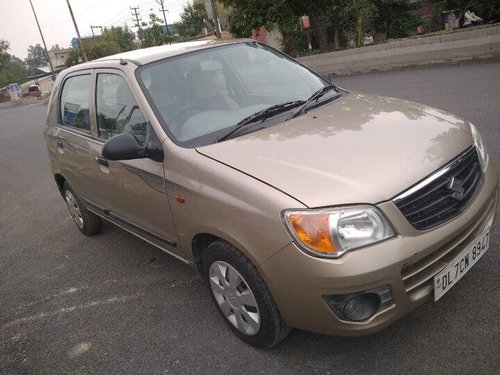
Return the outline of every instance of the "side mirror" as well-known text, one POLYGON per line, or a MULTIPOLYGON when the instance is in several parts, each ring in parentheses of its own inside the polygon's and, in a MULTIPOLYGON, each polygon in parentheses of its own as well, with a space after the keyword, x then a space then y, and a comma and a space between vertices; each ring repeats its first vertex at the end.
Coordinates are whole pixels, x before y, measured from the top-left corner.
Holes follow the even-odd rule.
POLYGON ((133 133, 127 132, 114 136, 106 141, 103 147, 102 152, 103 157, 109 160, 126 160, 146 158, 151 158, 151 159, 159 162, 163 161, 163 151, 160 146, 155 142, 149 146, 149 141, 147 144, 143 144, 137 139, 133 133))

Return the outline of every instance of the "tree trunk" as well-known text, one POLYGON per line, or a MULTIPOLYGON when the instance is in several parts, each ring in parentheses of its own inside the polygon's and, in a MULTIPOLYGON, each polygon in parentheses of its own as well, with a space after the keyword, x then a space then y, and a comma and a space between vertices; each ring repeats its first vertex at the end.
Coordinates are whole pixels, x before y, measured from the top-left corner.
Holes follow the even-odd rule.
POLYGON ((327 51, 328 47, 328 43, 326 30, 327 30, 326 26, 320 21, 319 17, 311 13, 310 18, 314 26, 314 28, 317 34, 319 45, 320 51, 323 52, 327 51))
POLYGON ((339 36, 339 28, 340 30, 338 23, 335 23, 334 26, 334 49, 336 50, 340 49, 339 36))
POLYGON ((360 15, 357 20, 357 47, 361 47, 363 46, 364 34, 364 20, 362 16, 360 15))

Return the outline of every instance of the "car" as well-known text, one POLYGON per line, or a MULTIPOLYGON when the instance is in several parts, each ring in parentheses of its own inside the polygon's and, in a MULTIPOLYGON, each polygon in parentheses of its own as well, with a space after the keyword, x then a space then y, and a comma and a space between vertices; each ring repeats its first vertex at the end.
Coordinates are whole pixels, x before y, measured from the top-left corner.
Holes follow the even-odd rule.
POLYGON ((55 181, 79 230, 88 237, 101 231, 103 218, 194 267, 205 282, 215 306, 230 329, 247 344, 269 349, 283 340, 292 328, 336 336, 368 335, 384 328, 427 301, 441 299, 487 251, 497 203, 498 174, 477 129, 467 120, 418 103, 344 90, 282 53, 259 42, 248 40, 202 40, 131 51, 70 67, 59 74, 52 90, 44 134, 55 181))
POLYGON ((24 98, 29 97, 35 97, 39 100, 42 94, 42 93, 39 86, 35 84, 33 84, 28 87, 27 91, 23 92, 21 96, 24 98))

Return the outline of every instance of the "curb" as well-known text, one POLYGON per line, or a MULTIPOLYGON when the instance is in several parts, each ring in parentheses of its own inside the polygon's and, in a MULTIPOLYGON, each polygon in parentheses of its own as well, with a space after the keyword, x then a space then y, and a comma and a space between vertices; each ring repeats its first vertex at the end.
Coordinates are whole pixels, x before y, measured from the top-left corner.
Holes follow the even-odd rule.
POLYGON ((422 37, 411 37, 382 44, 309 56, 301 57, 298 61, 321 74, 328 75, 348 75, 373 71, 383 71, 408 67, 442 64, 459 63, 465 61, 479 59, 483 60, 500 57, 500 26, 486 26, 480 29, 460 30, 447 34, 433 35, 422 37))

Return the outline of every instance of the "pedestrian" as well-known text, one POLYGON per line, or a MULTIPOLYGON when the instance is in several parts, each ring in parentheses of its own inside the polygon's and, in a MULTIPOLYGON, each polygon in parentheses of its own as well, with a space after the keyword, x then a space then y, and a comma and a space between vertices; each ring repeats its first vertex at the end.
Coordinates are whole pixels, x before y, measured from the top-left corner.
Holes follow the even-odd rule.
POLYGON ((21 92, 20 88, 16 83, 8 85, 8 88, 12 103, 13 102, 18 102, 21 98, 21 92))
POLYGON ((476 15, 475 15, 473 7, 470 7, 466 12, 464 15, 464 21, 463 28, 467 28, 471 27, 477 23, 483 22, 483 19, 476 15))

